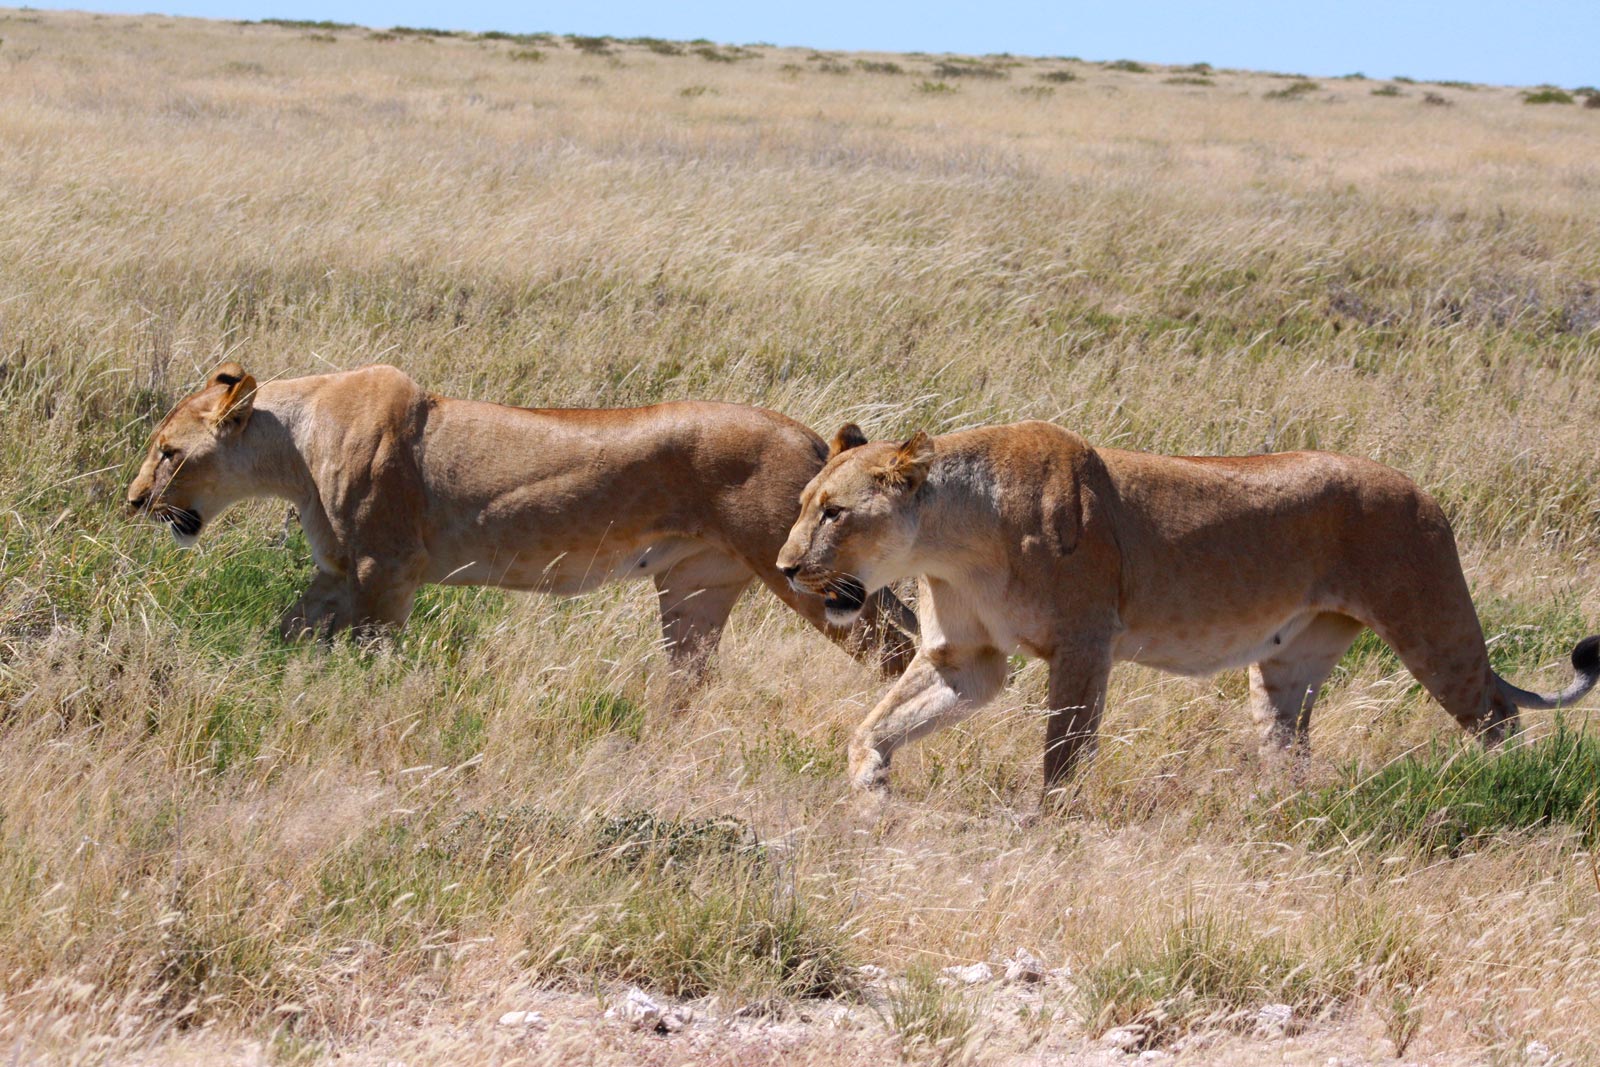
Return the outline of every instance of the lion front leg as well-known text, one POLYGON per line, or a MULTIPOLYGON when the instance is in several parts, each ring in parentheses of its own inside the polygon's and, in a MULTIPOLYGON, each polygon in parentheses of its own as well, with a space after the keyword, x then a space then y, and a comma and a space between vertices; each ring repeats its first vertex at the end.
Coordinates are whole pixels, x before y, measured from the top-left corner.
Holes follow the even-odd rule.
POLYGON ((1049 702, 1044 759, 1044 798, 1046 806, 1063 799, 1063 789, 1079 762, 1092 754, 1096 745, 1111 664, 1109 643, 1092 642, 1059 651, 1050 658, 1049 702))
POLYGON ((306 638, 327 638, 351 625, 352 615, 351 591, 346 577, 318 568, 305 593, 281 615, 279 625, 280 634, 286 640, 298 640, 306 638))
POLYGON ((943 646, 918 652, 906 670, 856 730, 849 745, 849 776, 852 787, 859 791, 887 792, 889 764, 895 749, 944 726, 960 721, 992 699, 1002 689, 1008 673, 1006 659, 995 647, 958 648, 943 646))

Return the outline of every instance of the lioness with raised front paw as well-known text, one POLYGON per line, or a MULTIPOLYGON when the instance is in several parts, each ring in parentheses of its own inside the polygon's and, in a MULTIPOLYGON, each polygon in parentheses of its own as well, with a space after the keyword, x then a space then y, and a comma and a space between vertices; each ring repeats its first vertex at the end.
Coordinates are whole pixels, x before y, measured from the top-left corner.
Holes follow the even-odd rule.
POLYGON ((773 411, 721 403, 668 403, 633 409, 526 409, 431 395, 396 367, 380 366, 260 384, 235 363, 225 363, 160 423, 126 499, 128 509, 167 522, 179 543, 189 545, 228 505, 248 497, 278 497, 295 505, 317 568, 309 590, 281 619, 287 637, 405 622, 420 584, 486 585, 575 595, 612 580, 649 578, 657 588, 663 634, 680 693, 700 680, 735 601, 758 578, 794 611, 853 653, 896 675, 909 659, 916 618, 890 593, 880 594, 846 625, 830 624, 819 596, 789 587, 771 563, 796 512, 799 493, 825 460, 826 444, 806 427, 773 411))
POLYGON ((1007 654, 1019 650, 1050 664, 1044 775, 1047 796, 1093 746, 1112 662, 1132 661, 1192 676, 1249 664, 1252 708, 1268 755, 1305 744, 1312 702, 1339 658, 1364 627, 1373 628, 1435 699, 1463 726, 1493 744, 1516 727, 1517 708, 1552 708, 1578 700, 1600 680, 1600 639, 1588 636, 1571 653, 1576 679, 1561 693, 1541 695, 1515 688, 1492 671, 1449 525, 1437 503, 1403 474, 1375 462, 1329 453, 1303 452, 1245 457, 1171 457, 1092 447, 1083 437, 1045 422, 1028 422, 869 445, 854 424, 840 429, 825 466, 803 491, 801 513, 776 563, 795 588, 823 594, 831 621, 843 626, 888 582, 920 575, 921 648, 906 671, 856 730, 849 748, 849 773, 856 789, 884 790, 894 749, 968 715, 993 698, 1007 680, 1007 654))

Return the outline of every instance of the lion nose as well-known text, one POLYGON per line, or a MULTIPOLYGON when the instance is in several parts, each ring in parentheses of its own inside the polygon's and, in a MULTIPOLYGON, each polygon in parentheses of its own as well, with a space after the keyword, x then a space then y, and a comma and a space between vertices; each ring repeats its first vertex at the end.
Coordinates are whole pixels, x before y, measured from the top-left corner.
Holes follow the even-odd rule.
POLYGON ((787 579, 793 579, 798 572, 800 568, 798 564, 784 566, 780 564, 779 567, 780 573, 787 579))
POLYGON ((126 509, 129 514, 136 514, 144 510, 148 503, 148 493, 135 498, 129 498, 126 502, 126 509))

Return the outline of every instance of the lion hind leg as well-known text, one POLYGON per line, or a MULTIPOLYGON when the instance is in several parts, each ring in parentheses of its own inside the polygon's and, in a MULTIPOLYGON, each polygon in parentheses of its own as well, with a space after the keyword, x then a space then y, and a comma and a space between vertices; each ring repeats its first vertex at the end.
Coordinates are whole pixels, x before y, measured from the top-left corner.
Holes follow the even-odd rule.
POLYGON ((1261 730, 1260 749, 1263 759, 1276 764, 1292 752, 1301 760, 1308 750, 1311 710, 1324 682, 1365 625, 1356 619, 1338 613, 1320 613, 1286 645, 1271 656, 1249 668, 1252 715, 1261 730))
POLYGON ((709 676, 711 660, 734 605, 755 577, 740 561, 710 550, 684 559, 653 579, 657 589, 663 639, 669 658, 670 672, 665 703, 672 712, 686 711, 689 698, 704 685, 709 676))

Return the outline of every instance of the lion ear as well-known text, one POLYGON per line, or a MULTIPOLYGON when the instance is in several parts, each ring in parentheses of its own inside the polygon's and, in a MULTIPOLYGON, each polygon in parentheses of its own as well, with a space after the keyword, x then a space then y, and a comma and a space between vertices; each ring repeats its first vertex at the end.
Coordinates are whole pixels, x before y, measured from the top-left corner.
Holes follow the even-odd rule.
POLYGON ((210 386, 223 388, 224 392, 214 405, 209 420, 215 430, 236 432, 243 429, 250 417, 257 387, 256 380, 237 363, 229 361, 217 367, 210 379, 210 386))
POLYGON ((827 458, 830 460, 844 452, 868 443, 866 436, 857 424, 851 422, 843 425, 834 435, 827 458))
POLYGON ((934 458, 934 448, 932 440, 925 431, 919 430, 898 446, 877 474, 887 484, 913 492, 923 484, 934 458))

